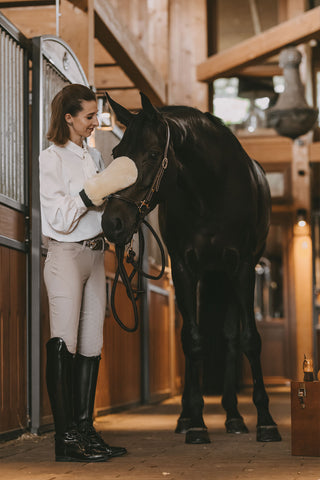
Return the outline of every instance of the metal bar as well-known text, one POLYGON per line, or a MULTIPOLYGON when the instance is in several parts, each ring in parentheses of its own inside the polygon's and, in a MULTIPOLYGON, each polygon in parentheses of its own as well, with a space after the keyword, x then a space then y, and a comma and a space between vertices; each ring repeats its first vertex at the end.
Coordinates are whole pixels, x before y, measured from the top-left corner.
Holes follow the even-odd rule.
POLYGON ((32 230, 31 231, 31 242, 32 246, 30 258, 31 278, 30 286, 31 290, 29 296, 31 304, 30 311, 29 334, 29 353, 30 363, 29 367, 30 399, 30 405, 31 421, 30 428, 32 433, 38 433, 41 422, 41 399, 40 395, 41 379, 40 373, 41 353, 40 321, 41 317, 40 304, 41 280, 41 235, 40 212, 39 187, 39 166, 38 161, 41 145, 42 132, 41 127, 42 108, 41 95, 42 90, 41 37, 35 37, 33 43, 32 96, 32 155, 31 178, 31 192, 32 196, 31 217, 32 230))
POLYGON ((31 365, 29 351, 29 347, 32 299, 31 294, 31 268, 30 237, 30 202, 29 187, 30 181, 29 136, 29 53, 26 49, 21 52, 22 58, 22 66, 20 74, 22 88, 20 93, 21 97, 21 104, 24 107, 20 113, 21 129, 21 133, 23 137, 23 143, 20 144, 21 172, 21 187, 22 185, 21 199, 25 206, 25 241, 28 251, 26 258, 26 324, 27 346, 27 407, 27 415, 30 424, 31 414, 31 383, 30 379, 31 365))
POLYGON ((0 194, 0 204, 8 207, 20 212, 25 212, 26 210, 26 206, 2 194, 0 194))
POLYGON ((3 246, 16 250, 24 252, 27 252, 27 247, 25 243, 26 242, 20 242, 16 240, 0 235, 0 245, 3 246))
POLYGON ((17 42, 24 48, 26 48, 29 52, 30 50, 30 41, 8 20, 0 11, 0 24, 3 29, 17 42))

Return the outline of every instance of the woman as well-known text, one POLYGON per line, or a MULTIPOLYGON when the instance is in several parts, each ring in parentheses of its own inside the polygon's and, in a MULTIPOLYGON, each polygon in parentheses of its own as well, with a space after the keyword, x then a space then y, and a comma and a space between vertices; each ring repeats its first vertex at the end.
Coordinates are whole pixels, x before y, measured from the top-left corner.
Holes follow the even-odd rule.
POLYGON ((93 427, 93 412, 100 357, 103 341, 103 328, 106 300, 105 296, 104 243, 101 227, 102 206, 105 197, 134 183, 137 177, 136 165, 126 157, 117 158, 105 170, 101 155, 94 149, 88 148, 84 141, 98 125, 96 96, 91 89, 83 85, 73 84, 63 88, 53 99, 51 121, 47 137, 53 144, 40 154, 40 193, 42 232, 48 243, 48 251, 44 269, 44 279, 48 295, 51 337, 47 344, 47 368, 46 372, 47 386, 55 424, 55 452, 57 461, 106 461, 111 457, 120 456, 126 453, 126 448, 108 446, 93 427))

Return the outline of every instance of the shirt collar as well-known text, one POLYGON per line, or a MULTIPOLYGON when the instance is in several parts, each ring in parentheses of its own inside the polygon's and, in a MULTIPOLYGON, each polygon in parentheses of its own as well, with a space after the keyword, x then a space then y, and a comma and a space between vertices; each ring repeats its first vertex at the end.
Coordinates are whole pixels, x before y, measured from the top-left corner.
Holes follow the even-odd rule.
POLYGON ((65 145, 65 148, 71 151, 81 157, 83 157, 84 154, 88 152, 86 144, 83 141, 83 147, 78 146, 78 145, 73 142, 69 140, 65 145))

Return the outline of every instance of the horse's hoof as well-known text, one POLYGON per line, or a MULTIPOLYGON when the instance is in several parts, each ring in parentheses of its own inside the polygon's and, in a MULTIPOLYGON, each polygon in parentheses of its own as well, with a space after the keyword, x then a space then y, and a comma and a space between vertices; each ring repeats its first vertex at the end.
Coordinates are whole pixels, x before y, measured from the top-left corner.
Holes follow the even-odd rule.
POLYGON ((266 426, 257 426, 257 433, 256 440, 259 442, 277 442, 282 440, 281 436, 276 425, 268 425, 266 426))
POLYGON ((190 444, 206 444, 211 443, 208 433, 207 429, 205 428, 191 428, 186 432, 185 443, 190 444))
POLYGON ((177 427, 176 425, 175 433, 184 434, 188 431, 191 426, 191 419, 189 418, 179 418, 177 422, 177 427))
POLYGON ((227 433, 240 434, 244 434, 249 433, 249 431, 244 422, 242 418, 233 418, 231 419, 226 421, 225 423, 226 431, 227 433))

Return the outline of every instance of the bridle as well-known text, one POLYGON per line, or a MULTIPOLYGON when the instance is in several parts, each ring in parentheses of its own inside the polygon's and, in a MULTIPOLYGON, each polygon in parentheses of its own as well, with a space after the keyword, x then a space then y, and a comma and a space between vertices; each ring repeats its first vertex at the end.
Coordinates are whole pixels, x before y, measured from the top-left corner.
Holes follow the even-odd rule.
POLYGON ((151 201, 155 193, 157 193, 159 190, 162 178, 168 166, 168 160, 167 155, 170 142, 170 131, 168 123, 165 121, 167 133, 166 142, 162 160, 153 182, 144 199, 140 201, 135 201, 129 198, 116 193, 108 196, 108 199, 115 198, 135 206, 138 210, 138 226, 139 224, 139 220, 144 218, 151 210, 151 201))
POLYGON ((144 199, 140 201, 135 201, 117 193, 109 195, 107 199, 114 198, 120 200, 136 207, 138 211, 137 222, 135 232, 138 232, 139 244, 139 250, 138 261, 135 261, 135 254, 131 243, 128 250, 126 261, 134 267, 129 276, 123 264, 125 249, 125 245, 116 244, 115 247, 118 264, 111 292, 111 307, 113 315, 118 324, 127 332, 133 332, 137 330, 139 322, 139 318, 138 309, 136 303, 140 295, 145 292, 142 289, 142 277, 154 280, 161 279, 165 269, 165 253, 160 238, 150 224, 145 220, 145 216, 152 210, 151 204, 154 194, 159 192, 162 179, 168 166, 168 158, 167 158, 170 141, 170 131, 168 123, 165 121, 167 134, 165 147, 162 160, 151 186, 148 191, 144 199), (145 242, 142 227, 142 223, 147 227, 154 237, 159 247, 161 256, 161 270, 159 274, 154 276, 143 271, 142 265, 145 242), (126 289, 127 294, 132 304, 134 315, 134 326, 131 328, 124 324, 118 316, 115 305, 115 295, 119 277, 121 278, 126 289), (132 287, 131 283, 136 273, 138 273, 137 286, 136 290, 132 287))

